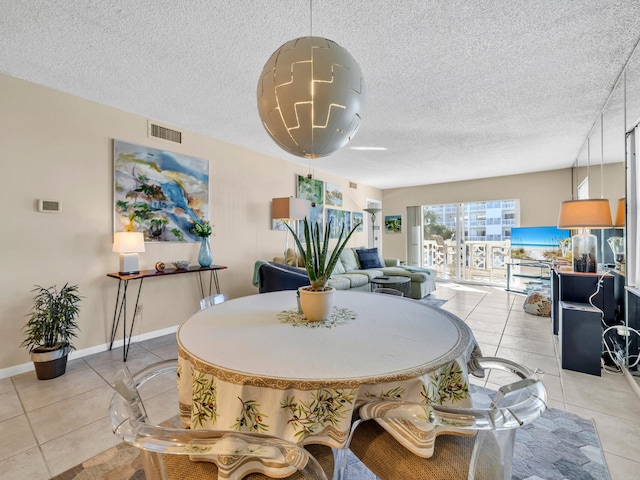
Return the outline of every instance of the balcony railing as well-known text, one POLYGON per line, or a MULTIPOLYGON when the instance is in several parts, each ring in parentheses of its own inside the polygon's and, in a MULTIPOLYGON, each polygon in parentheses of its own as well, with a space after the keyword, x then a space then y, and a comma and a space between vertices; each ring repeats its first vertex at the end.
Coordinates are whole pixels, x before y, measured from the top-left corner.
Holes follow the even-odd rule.
POLYGON ((485 240, 479 241, 467 240, 463 242, 462 248, 458 251, 454 240, 446 240, 444 245, 439 245, 433 240, 425 240, 423 248, 423 266, 435 269, 439 278, 444 279, 456 278, 456 262, 459 258, 460 268, 460 278, 464 280, 471 280, 486 281, 493 283, 506 284, 506 263, 510 261, 510 241, 489 241, 485 240))

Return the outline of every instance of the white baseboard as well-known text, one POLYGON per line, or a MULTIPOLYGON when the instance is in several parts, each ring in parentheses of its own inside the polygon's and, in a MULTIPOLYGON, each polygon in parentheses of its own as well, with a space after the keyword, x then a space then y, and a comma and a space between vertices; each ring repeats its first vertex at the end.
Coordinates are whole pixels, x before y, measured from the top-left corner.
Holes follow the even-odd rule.
MULTIPOLYGON (((109 343, 106 343, 80 350, 73 351, 69 354, 68 359, 71 360, 91 355, 109 350, 109 343)), ((31 362, 2 369, 0 369, 0 379, 6 378, 34 370, 33 362, 31 362)), ((166 335, 177 332, 178 326, 175 326, 164 329, 146 333, 131 337, 131 343, 135 343, 146 340, 166 335)), ((112 349, 124 346, 124 339, 114 341, 112 349)))

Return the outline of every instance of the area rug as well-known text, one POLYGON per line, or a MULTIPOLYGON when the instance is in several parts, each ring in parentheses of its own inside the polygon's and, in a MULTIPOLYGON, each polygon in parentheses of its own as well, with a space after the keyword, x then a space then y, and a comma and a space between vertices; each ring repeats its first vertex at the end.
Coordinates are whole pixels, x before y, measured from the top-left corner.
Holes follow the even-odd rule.
MULTIPOLYGON (((518 429, 513 461, 512 480, 610 480, 599 439, 593 423, 578 416, 558 409, 549 409, 535 422, 518 429)), ((54 480, 141 480, 145 479, 137 449, 126 444, 122 443, 51 479, 54 480)), ((353 454, 349 453, 346 475, 346 480, 378 480, 353 454)), ((489 401, 490 390, 473 386, 474 403, 480 406, 489 401)))

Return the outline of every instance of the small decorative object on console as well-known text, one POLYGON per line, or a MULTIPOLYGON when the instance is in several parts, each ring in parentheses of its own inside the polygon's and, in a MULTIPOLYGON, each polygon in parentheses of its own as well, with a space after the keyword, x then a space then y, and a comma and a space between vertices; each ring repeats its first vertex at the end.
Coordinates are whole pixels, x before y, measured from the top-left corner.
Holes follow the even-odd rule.
POLYGON ((155 267, 156 270, 159 271, 164 271, 165 268, 165 264, 162 262, 156 262, 155 267))
POLYGON ((186 270, 191 262, 188 260, 182 260, 178 261, 172 262, 175 267, 179 270, 186 270))
POLYGON ((212 254, 208 238, 212 233, 212 227, 209 221, 200 220, 198 219, 194 224, 193 229, 194 233, 201 238, 201 244, 198 256, 198 262, 201 267, 209 267, 212 262, 212 254))

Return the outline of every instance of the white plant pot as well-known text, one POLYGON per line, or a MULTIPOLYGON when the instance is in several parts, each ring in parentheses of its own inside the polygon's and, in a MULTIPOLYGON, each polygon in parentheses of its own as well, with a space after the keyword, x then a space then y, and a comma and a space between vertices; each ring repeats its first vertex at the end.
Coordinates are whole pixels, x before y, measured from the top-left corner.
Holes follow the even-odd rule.
POLYGON ((299 287, 300 297, 300 305, 303 313, 308 321, 314 322, 324 320, 329 317, 333 307, 333 296, 335 289, 332 287, 326 287, 324 291, 311 291, 309 287, 299 287))

